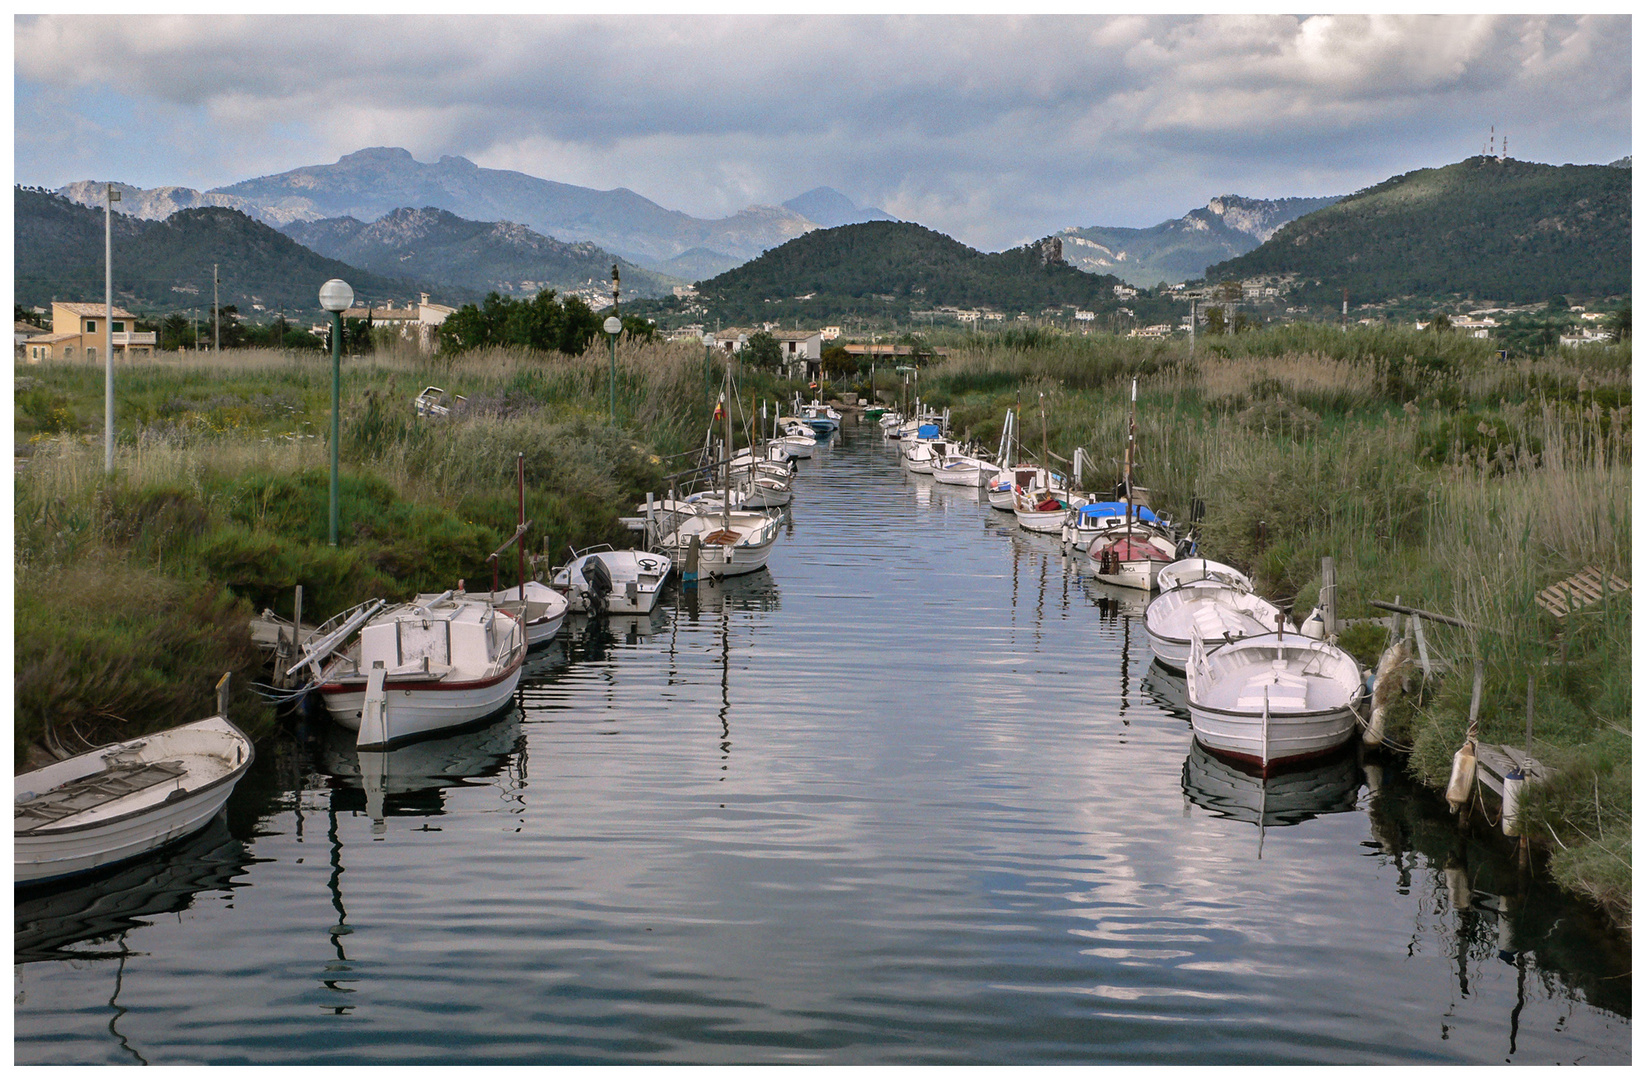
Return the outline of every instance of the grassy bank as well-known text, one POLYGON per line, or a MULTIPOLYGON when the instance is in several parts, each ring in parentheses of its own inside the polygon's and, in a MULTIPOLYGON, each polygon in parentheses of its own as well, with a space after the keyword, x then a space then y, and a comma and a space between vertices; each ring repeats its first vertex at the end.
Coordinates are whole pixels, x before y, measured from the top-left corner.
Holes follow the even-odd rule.
MULTIPOLYGON (((609 358, 600 348, 582 357, 498 351, 465 355, 459 364, 409 353, 346 359, 343 365, 339 546, 329 547, 330 358, 254 351, 163 358, 121 367, 116 379, 118 432, 114 475, 104 475, 102 367, 63 364, 23 367, 16 381, 16 443, 26 462, 16 478, 17 762, 36 745, 71 746, 137 734, 210 713, 215 679, 225 670, 235 673, 234 716, 256 732, 271 723, 271 713, 249 687, 262 673, 243 635, 246 619, 266 606, 289 618, 294 584, 304 585, 306 618, 313 621, 366 598, 449 588, 462 578, 491 587, 488 554, 513 532, 517 516, 516 457, 524 454, 528 551, 562 557, 569 547, 632 540, 617 520, 682 464, 676 456, 700 443, 709 413, 701 349, 633 344, 618 351, 618 425, 609 424, 609 358), (416 418, 411 399, 431 383, 469 399, 459 415, 437 422, 416 418)), ((767 382, 749 390, 776 397, 782 389, 767 382)))

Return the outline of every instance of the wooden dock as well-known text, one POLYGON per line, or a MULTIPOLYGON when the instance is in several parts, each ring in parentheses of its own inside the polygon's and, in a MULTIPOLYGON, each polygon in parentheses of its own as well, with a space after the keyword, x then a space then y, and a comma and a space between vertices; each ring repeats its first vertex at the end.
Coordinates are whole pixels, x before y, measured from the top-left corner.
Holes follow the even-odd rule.
POLYGON ((1552 775, 1552 771, 1530 756, 1522 749, 1500 744, 1476 744, 1476 772, 1477 782, 1492 790, 1501 798, 1503 794, 1503 779, 1511 771, 1519 769, 1528 783, 1546 780, 1552 775))

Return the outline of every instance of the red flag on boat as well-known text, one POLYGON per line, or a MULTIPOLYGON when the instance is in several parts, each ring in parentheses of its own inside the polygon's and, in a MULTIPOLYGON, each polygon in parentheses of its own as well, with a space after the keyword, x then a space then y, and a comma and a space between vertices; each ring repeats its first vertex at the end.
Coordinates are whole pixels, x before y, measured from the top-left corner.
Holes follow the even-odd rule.
POLYGON ((724 393, 722 392, 717 400, 713 419, 716 421, 723 419, 724 415, 724 393))

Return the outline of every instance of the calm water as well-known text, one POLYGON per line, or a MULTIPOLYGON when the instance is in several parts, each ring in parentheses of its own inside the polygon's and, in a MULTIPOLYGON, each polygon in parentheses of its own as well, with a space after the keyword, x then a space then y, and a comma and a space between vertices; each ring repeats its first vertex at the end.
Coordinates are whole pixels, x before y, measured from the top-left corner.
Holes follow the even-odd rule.
POLYGON ((530 667, 517 712, 481 731, 366 756, 325 726, 268 747, 218 824, 180 850, 89 885, 17 902, 14 1013, 17 1063, 825 1062, 1628 1063, 1631 1001, 1628 947, 1490 843, 1463 838, 1434 799, 1351 755, 1262 784, 1193 748, 1180 682, 1151 667, 1138 599, 1109 591, 971 493, 905 475, 868 424, 803 463, 792 520, 765 573, 671 594, 650 619, 574 624, 530 667))

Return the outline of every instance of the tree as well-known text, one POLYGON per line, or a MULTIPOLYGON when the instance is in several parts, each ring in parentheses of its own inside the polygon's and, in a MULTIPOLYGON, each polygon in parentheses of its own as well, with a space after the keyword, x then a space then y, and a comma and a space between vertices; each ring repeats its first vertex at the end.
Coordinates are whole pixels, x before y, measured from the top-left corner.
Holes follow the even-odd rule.
POLYGON ((164 350, 173 351, 192 346, 195 342, 195 334, 189 319, 182 314, 173 312, 162 320, 159 331, 159 347, 164 350))
POLYGON ((1631 304, 1626 304, 1614 312, 1608 320, 1608 327, 1613 342, 1620 342, 1631 337, 1631 304))
POLYGON ((772 334, 764 330, 751 335, 740 351, 740 357, 743 361, 763 370, 774 371, 781 365, 782 359, 781 347, 772 334))
POLYGON ((855 374, 861 369, 858 360, 839 344, 832 344, 822 350, 820 360, 820 368, 823 373, 831 378, 838 378, 855 374))
POLYGON ((1221 335, 1225 333, 1227 326, 1226 316, 1222 308, 1216 307, 1210 307, 1205 310, 1206 331, 1207 335, 1221 335))
POLYGON ((1432 318, 1427 328, 1428 329, 1437 333, 1450 331, 1452 327, 1449 316, 1443 312, 1438 312, 1432 318))

